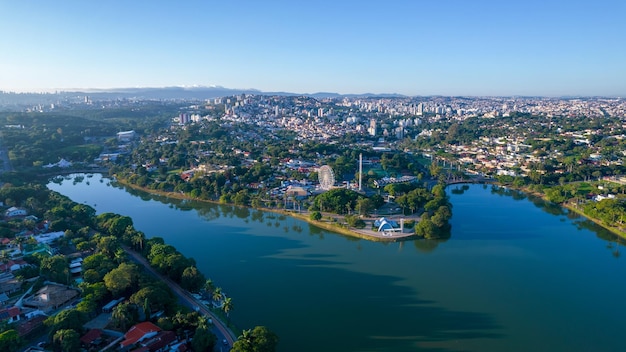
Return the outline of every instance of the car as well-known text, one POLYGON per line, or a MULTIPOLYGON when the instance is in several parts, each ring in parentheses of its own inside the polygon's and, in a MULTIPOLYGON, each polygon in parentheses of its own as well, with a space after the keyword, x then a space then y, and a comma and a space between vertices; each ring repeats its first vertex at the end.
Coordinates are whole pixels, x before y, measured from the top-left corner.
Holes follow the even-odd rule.
POLYGON ((223 339, 222 342, 224 345, 228 345, 228 341, 225 339, 223 339))

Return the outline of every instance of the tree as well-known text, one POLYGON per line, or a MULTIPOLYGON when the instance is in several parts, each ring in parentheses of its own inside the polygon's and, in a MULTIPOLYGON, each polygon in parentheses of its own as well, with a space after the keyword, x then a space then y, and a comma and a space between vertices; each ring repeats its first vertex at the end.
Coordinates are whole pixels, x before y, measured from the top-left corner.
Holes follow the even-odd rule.
POLYGON ((116 267, 116 266, 113 260, 107 256, 101 253, 97 253, 89 256, 84 259, 82 265, 83 270, 86 272, 89 270, 95 270, 100 276, 100 280, 106 274, 110 271, 116 267))
POLYGON ((98 305, 97 303, 94 295, 87 295, 82 298, 82 300, 76 306, 76 308, 79 312, 85 316, 89 317, 93 317, 96 312, 98 305))
POLYGON ((133 226, 133 222, 131 218, 127 216, 119 216, 119 215, 112 221, 111 221, 108 227, 108 232, 113 235, 119 237, 123 235, 125 231, 128 226, 133 226))
POLYGON ((112 270, 104 276, 104 282, 107 288, 114 296, 118 296, 127 290, 133 287, 137 284, 139 273, 137 267, 133 264, 121 263, 118 267, 112 270))
POLYGON ((115 307, 112 312, 111 318, 113 323, 117 326, 123 331, 126 331, 128 327, 132 326, 134 324, 138 321, 138 315, 137 306, 133 304, 126 302, 122 302, 115 307))
POLYGON ((371 199, 367 198, 361 198, 357 201, 356 205, 356 209, 360 215, 366 216, 367 215, 372 211, 374 210, 374 203, 371 199))
POLYGON ((131 242, 133 246, 133 248, 139 251, 139 252, 143 252, 143 249, 145 241, 145 234, 142 232, 136 231, 138 232, 133 233, 131 237, 131 242))
POLYGON ((364 221, 362 219, 355 215, 348 215, 344 217, 346 221, 350 227, 359 228, 364 228, 366 225, 364 221))
POLYGON ((15 352, 21 349, 21 339, 17 331, 13 329, 11 329, 0 333, 0 351, 15 352))
POLYGON ((215 288, 215 287, 212 280, 211 279, 207 279, 204 284, 203 289, 208 293, 212 293, 215 288))
POLYGON ((87 205, 81 204, 77 204, 71 208, 71 214, 72 218, 79 222, 83 224, 90 224, 95 216, 96 212, 95 209, 87 205))
POLYGON ((309 216, 311 220, 318 221, 322 219, 322 214, 318 211, 314 211, 312 212, 311 212, 310 216, 309 216))
POLYGON ((91 283, 89 284, 98 282, 102 280, 103 276, 99 274, 97 270, 92 269, 88 269, 83 272, 83 278, 84 282, 91 283))
POLYGON ((127 260, 127 255, 126 251, 122 248, 117 248, 114 255, 115 262, 116 262, 119 264, 127 260))
POLYGON ((247 191, 248 190, 240 190, 242 191, 238 191, 232 199, 235 204, 238 205, 247 205, 249 201, 249 197, 247 191))
POLYGON ((437 229, 436 227, 430 219, 431 218, 423 217, 416 226, 415 229, 415 233, 419 236, 429 239, 436 238, 437 236, 437 229))
POLYGON ((114 236, 104 236, 97 239, 97 251, 111 258, 114 258, 116 251, 120 248, 120 244, 118 238, 114 236))
POLYGON ((160 271, 165 273, 172 279, 179 283, 183 272, 186 267, 190 266, 190 261, 184 256, 177 252, 174 254, 172 254, 166 257, 159 267, 160 271))
POLYGON ((354 209, 355 206, 358 199, 362 197, 359 193, 343 188, 336 188, 323 193, 315 197, 314 204, 316 208, 322 211, 330 211, 339 214, 345 213, 347 209, 354 209))
POLYGON ((229 312, 233 310, 234 307, 233 306, 232 300, 230 297, 226 297, 224 300, 222 307, 222 310, 226 313, 227 317, 229 316, 229 312))
POLYGON ((245 330, 235 343, 233 345, 231 352, 275 352, 279 340, 277 335, 264 326, 258 326, 251 330, 245 330))
POLYGON ((146 300, 149 304, 149 312, 153 309, 160 310, 165 310, 171 307, 176 303, 172 293, 164 283, 158 282, 142 288, 134 294, 130 296, 130 302, 136 305, 142 305, 145 309, 146 300))
POLYGON ((185 268, 182 274, 181 279, 181 287, 191 292, 198 292, 203 286, 206 280, 203 274, 194 266, 189 267, 185 268))
POLYGON ((374 209, 377 209, 381 207, 385 204, 385 200, 384 199, 381 195, 377 194, 374 195, 369 198, 371 199, 373 203, 374 209))
POLYGON ((70 279, 68 263, 64 255, 56 255, 55 256, 44 258, 41 263, 40 270, 41 275, 45 277, 50 281, 66 284, 68 284, 70 279))
POLYGON ((56 315, 46 319, 45 324, 51 327, 51 334, 59 330, 68 329, 76 331, 82 331, 82 325, 84 322, 84 317, 82 313, 76 309, 68 309, 60 312, 56 315))
POLYGON ((55 346, 64 352, 74 352, 80 350, 80 336, 75 330, 69 329, 62 329, 57 331, 56 331, 53 337, 53 342, 55 346))
POLYGON ((206 325, 204 325, 197 328, 194 335, 191 343, 193 351, 200 352, 209 351, 213 351, 217 341, 217 337, 212 333, 211 333, 206 325))
POLYGON ((27 240, 27 238, 23 236, 17 236, 11 241, 15 244, 18 245, 19 251, 23 253, 23 246, 24 244, 27 240))
POLYGON ((218 303, 222 298, 222 290, 220 287, 216 287, 213 291, 213 295, 212 296, 213 300, 217 301, 218 303))
POLYGON ((91 296, 95 301, 100 302, 107 298, 108 294, 108 290, 103 282, 98 282, 91 284, 84 282, 79 285, 83 292, 83 297, 91 296))

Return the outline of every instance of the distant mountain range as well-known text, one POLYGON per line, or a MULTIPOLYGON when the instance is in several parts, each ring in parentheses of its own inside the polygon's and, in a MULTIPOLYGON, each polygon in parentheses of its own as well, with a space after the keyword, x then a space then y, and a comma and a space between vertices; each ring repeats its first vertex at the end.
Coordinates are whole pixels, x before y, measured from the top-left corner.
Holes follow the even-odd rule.
POLYGON ((51 104, 56 102, 88 96, 90 100, 95 101, 125 99, 156 100, 201 100, 242 94, 296 96, 307 96, 317 98, 356 97, 404 97, 399 94, 348 94, 344 95, 330 92, 321 92, 310 94, 302 94, 286 92, 265 92, 254 89, 233 89, 216 86, 194 86, 192 87, 134 88, 98 89, 82 89, 59 91, 52 93, 24 93, 0 92, 0 106, 11 106, 45 104, 51 104))

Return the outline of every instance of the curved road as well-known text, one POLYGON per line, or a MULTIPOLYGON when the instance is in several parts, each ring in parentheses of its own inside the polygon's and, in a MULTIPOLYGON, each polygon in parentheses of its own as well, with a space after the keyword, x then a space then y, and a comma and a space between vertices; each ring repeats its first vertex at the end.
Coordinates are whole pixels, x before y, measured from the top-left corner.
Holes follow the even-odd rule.
POLYGON ((134 261, 140 264, 149 272, 154 276, 165 282, 170 288, 179 298, 179 300, 188 306, 193 309, 197 306, 198 312, 212 319, 214 328, 212 330, 216 335, 218 339, 217 346, 222 347, 222 340, 227 340, 229 349, 233 345, 235 338, 233 332, 216 316, 200 302, 190 295, 187 291, 182 289, 179 285, 168 278, 162 275, 152 268, 145 258, 138 253, 125 246, 121 247, 129 254, 134 261))

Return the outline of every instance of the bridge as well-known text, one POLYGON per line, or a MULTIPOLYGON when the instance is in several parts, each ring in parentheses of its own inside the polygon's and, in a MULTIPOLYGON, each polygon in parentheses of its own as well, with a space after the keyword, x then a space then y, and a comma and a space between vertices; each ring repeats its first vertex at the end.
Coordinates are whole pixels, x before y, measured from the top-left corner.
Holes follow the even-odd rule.
POLYGON ((450 185, 466 183, 476 184, 493 183, 497 181, 492 178, 489 178, 481 176, 476 176, 478 177, 473 177, 466 179, 462 178, 458 178, 447 180, 445 181, 446 185, 450 185))

